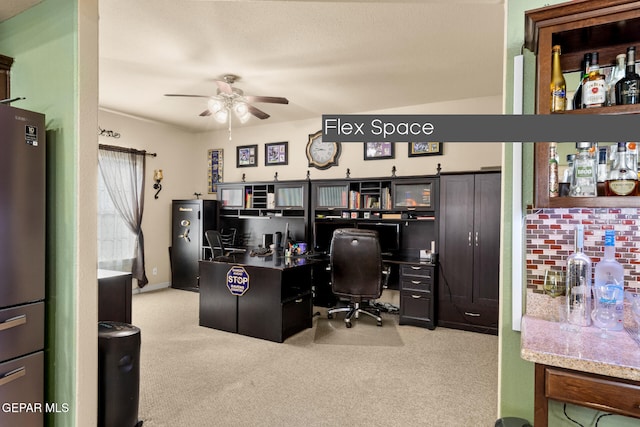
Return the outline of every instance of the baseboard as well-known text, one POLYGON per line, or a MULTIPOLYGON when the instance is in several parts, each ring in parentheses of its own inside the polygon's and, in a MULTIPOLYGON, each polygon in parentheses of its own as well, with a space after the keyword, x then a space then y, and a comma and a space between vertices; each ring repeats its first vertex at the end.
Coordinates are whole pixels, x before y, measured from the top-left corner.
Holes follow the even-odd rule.
POLYGON ((162 282, 164 283, 159 283, 151 285, 148 285, 142 288, 137 287, 132 289, 132 293, 135 294, 150 292, 163 289, 168 288, 171 286, 170 282, 162 282))

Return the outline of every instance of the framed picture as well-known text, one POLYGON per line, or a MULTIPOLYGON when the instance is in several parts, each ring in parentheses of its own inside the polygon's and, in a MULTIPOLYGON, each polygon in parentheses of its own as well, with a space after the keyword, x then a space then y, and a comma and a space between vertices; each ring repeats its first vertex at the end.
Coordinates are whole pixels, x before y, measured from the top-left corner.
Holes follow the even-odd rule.
POLYGON ((265 166, 282 165, 288 165, 288 142, 278 142, 276 143, 269 143, 265 144, 265 166))
POLYGON ((423 156, 438 155, 443 155, 443 143, 437 142, 410 142, 408 145, 408 156, 411 157, 423 156))
POLYGON ((364 142, 364 160, 392 159, 395 158, 394 143, 390 142, 364 142))
POLYGON ((209 149, 208 152, 208 193, 217 193, 217 184, 223 182, 223 167, 224 163, 223 158, 223 149, 209 149))
POLYGON ((237 149, 237 158, 236 156, 237 163, 237 167, 257 167, 257 143, 256 145, 238 146, 237 149))

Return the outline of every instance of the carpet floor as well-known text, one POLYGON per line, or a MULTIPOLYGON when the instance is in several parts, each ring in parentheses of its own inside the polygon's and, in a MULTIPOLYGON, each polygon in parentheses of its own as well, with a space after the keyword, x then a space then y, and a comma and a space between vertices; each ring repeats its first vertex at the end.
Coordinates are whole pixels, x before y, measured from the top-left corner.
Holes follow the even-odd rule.
POLYGON ((382 327, 377 327, 373 319, 358 319, 349 330, 344 325, 342 314, 327 321, 325 308, 315 308, 322 313, 313 319, 313 327, 296 334, 280 344, 198 326, 198 293, 171 289, 133 295, 133 324, 141 329, 141 371, 139 417, 145 427, 218 426, 471 426, 493 426, 497 417, 498 337, 444 328, 432 330, 397 324, 397 315, 385 314, 382 327))

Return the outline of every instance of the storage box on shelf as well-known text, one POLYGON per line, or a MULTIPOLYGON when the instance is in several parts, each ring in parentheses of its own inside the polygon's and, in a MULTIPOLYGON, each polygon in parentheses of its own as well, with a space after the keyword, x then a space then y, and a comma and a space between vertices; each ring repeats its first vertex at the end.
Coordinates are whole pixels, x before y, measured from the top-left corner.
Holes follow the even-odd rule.
MULTIPOLYGON (((551 81, 551 53, 553 45, 560 45, 562 49, 561 65, 564 73, 576 72, 580 70, 584 53, 598 51, 601 68, 614 66, 616 54, 624 53, 628 46, 640 46, 640 2, 627 0, 581 0, 532 10, 525 13, 525 47, 536 54, 536 82, 535 89, 537 114, 550 114, 549 82, 551 81)), ((535 207, 619 207, 640 206, 640 197, 559 197, 549 198, 549 175, 548 170, 549 142, 537 142, 535 148, 535 182, 535 207)), ((640 114, 640 104, 634 105, 620 105, 567 111, 553 114, 640 114)))

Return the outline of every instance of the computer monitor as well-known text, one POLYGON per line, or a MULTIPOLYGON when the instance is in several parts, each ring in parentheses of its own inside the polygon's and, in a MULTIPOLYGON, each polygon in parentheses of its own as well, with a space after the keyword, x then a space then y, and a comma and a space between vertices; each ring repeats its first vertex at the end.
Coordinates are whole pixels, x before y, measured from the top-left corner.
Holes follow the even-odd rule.
POLYGON ((328 222, 316 221, 314 224, 314 252, 328 254, 330 251, 331 242, 334 230, 342 228, 353 228, 356 226, 351 222, 340 222, 342 221, 334 222, 335 221, 328 222))
POLYGON ((395 253, 399 251, 401 246, 400 239, 400 224, 396 223, 388 223, 376 222, 372 223, 368 222, 359 222, 357 228, 377 231, 381 250, 384 253, 395 253))

